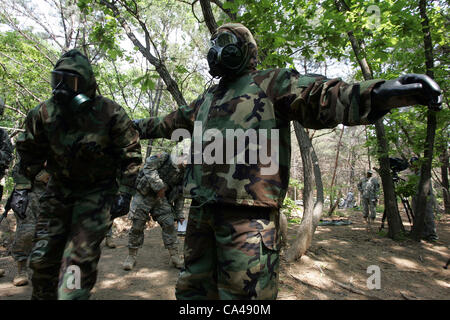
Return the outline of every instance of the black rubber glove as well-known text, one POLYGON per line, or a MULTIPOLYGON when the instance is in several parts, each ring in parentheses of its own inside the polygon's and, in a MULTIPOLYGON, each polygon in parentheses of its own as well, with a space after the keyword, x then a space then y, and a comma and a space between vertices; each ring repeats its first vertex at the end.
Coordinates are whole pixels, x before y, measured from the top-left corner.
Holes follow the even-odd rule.
POLYGON ((393 108, 398 107, 420 104, 425 105, 436 111, 441 110, 442 106, 442 93, 438 84, 432 79, 426 75, 420 74, 406 74, 394 80, 388 80, 373 89, 372 94, 372 103, 375 108, 379 110, 389 110, 393 108))
POLYGON ((111 220, 121 216, 126 215, 129 211, 131 199, 131 195, 126 193, 121 193, 116 196, 116 197, 114 201, 110 212, 111 216, 111 220))
POLYGON ((14 189, 12 196, 11 203, 11 207, 12 209, 19 219, 23 219, 22 220, 26 218, 26 211, 28 203, 28 194, 29 190, 23 189, 25 190, 18 190, 14 189))

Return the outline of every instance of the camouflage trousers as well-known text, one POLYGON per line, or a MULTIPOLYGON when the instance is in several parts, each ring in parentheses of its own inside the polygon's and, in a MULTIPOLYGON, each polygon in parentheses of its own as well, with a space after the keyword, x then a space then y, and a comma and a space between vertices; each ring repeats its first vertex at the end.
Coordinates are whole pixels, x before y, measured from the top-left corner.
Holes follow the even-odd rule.
POLYGON ((28 205, 26 211, 26 215, 25 219, 21 219, 16 216, 17 223, 14 241, 13 241, 11 253, 15 261, 26 261, 30 254, 32 248, 39 208, 39 199, 45 191, 45 185, 41 183, 35 182, 32 189, 28 195, 28 205))
POLYGON ((146 222, 150 219, 149 214, 150 213, 153 219, 158 222, 162 230, 162 239, 166 249, 177 248, 177 231, 175 227, 175 218, 172 206, 168 202, 166 198, 159 199, 153 196, 144 196, 137 191, 132 200, 130 207, 129 217, 132 221, 132 226, 129 232, 128 248, 141 248, 144 241, 144 231, 146 222))
POLYGON ((375 219, 376 217, 376 204, 373 200, 368 198, 362 197, 361 200, 363 214, 364 218, 370 217, 368 218, 372 219, 375 219), (370 212, 370 216, 369 214, 370 212))
POLYGON ((185 267, 180 273, 176 286, 176 299, 276 299, 278 291, 279 263, 279 214, 277 209, 256 207, 213 205, 205 205, 197 208, 194 200, 190 209, 185 239, 184 255, 185 267))
POLYGON ((110 212, 111 205, 116 191, 94 191, 82 196, 63 197, 48 190, 40 199, 40 209, 33 249, 30 258, 30 266, 33 271, 32 283, 33 287, 32 299, 88 299, 91 291, 95 284, 97 276, 97 266, 101 252, 100 245, 111 225, 110 212))

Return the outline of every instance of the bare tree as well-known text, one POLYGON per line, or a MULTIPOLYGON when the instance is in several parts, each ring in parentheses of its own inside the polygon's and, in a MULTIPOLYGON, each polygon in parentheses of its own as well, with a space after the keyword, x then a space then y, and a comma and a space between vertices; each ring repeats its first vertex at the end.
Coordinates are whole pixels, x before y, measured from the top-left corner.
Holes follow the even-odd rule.
POLYGON ((320 169, 316 155, 310 139, 304 128, 296 121, 294 121, 294 128, 298 141, 301 152, 303 166, 304 182, 303 198, 304 208, 304 213, 302 221, 297 230, 297 234, 294 242, 290 247, 286 254, 286 259, 291 262, 300 258, 310 246, 313 238, 314 233, 320 221, 322 215, 324 195, 320 169), (317 192, 317 199, 314 204, 314 181, 317 192))
MULTIPOLYGON (((427 124, 426 137, 424 149, 424 160, 421 165, 420 172, 420 177, 418 189, 418 193, 416 207, 413 208, 415 215, 414 223, 411 232, 411 237, 417 241, 421 241, 422 231, 424 226, 426 206, 428 201, 427 198, 431 189, 431 173, 433 153, 434 142, 437 123, 436 118, 436 111, 432 110, 429 108, 427 112, 427 124)), ((432 47, 432 41, 430 32, 429 21, 426 10, 426 0, 419 0, 419 9, 422 27, 425 53, 425 57, 426 73, 429 77, 434 78, 433 66, 434 64, 432 47)))

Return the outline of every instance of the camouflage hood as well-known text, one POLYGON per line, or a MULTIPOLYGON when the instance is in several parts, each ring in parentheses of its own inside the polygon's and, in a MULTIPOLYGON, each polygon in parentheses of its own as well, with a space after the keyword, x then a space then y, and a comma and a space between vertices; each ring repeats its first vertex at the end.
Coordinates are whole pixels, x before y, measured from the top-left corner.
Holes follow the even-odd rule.
POLYGON ((241 41, 247 44, 248 51, 246 53, 246 57, 247 62, 243 72, 256 70, 257 62, 257 45, 251 32, 243 25, 239 23, 227 23, 217 28, 216 34, 224 31, 228 31, 232 33, 241 41))
POLYGON ((85 55, 83 55, 80 51, 76 49, 72 49, 64 54, 62 56, 57 62, 54 68, 55 71, 61 71, 65 70, 78 73, 83 77, 87 84, 87 91, 84 93, 92 99, 95 95, 95 91, 97 87, 96 81, 94 75, 91 64, 85 55))

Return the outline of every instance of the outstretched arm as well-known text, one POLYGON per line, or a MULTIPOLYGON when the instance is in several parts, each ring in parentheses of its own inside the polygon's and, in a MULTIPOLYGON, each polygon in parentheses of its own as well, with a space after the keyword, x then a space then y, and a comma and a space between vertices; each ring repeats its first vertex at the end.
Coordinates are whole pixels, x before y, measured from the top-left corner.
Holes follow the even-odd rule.
POLYGON ((372 80, 349 84, 339 79, 329 79, 320 75, 301 75, 293 69, 276 69, 261 73, 254 79, 272 99, 279 117, 289 120, 298 120, 304 127, 316 129, 332 128, 340 124, 351 126, 356 125, 372 124, 383 116, 393 108, 417 104, 425 104, 437 109, 442 101, 440 88, 432 79, 424 75, 406 75, 394 80, 372 80))
POLYGON ((195 119, 199 107, 205 99, 201 96, 188 106, 181 106, 176 110, 165 116, 155 117, 133 120, 135 127, 138 131, 141 139, 164 138, 170 138, 173 131, 177 129, 185 129, 192 133, 195 119))

